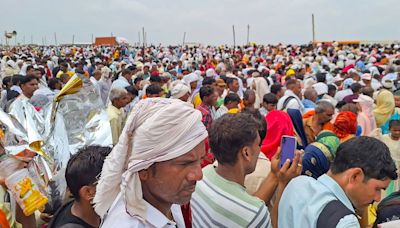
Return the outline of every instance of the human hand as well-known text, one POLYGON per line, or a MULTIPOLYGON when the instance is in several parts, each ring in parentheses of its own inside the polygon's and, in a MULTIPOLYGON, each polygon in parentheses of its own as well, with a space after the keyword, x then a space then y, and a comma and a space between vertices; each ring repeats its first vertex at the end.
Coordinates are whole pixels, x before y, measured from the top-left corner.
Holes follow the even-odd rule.
MULTIPOLYGON (((288 184, 290 180, 300 175, 302 171, 302 161, 301 157, 302 153, 301 151, 295 151, 295 155, 293 160, 291 164, 289 159, 287 159, 282 167, 277 174, 279 183, 284 185, 288 184)), ((278 164, 279 166, 279 161, 278 164)))

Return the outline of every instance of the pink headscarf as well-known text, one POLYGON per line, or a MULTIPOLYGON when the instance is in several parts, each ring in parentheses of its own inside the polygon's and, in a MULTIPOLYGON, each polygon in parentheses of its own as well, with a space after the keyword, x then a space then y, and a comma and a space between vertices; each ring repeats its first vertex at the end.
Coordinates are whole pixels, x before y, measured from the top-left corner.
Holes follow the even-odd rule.
POLYGON ((289 115, 285 112, 279 110, 275 110, 270 112, 266 115, 265 119, 267 123, 267 134, 262 143, 261 147, 261 151, 270 159, 276 154, 277 150, 280 145, 282 136, 285 135, 294 136, 293 125, 289 115))

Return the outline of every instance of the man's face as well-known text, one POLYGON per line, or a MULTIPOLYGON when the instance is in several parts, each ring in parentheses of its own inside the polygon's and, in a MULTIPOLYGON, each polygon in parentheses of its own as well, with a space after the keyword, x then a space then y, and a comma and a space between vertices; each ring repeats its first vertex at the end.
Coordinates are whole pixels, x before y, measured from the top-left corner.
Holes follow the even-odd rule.
POLYGON ((264 108, 266 108, 267 111, 270 112, 274 110, 276 110, 277 104, 272 103, 268 103, 268 104, 264 102, 263 104, 264 108))
POLYGON ((123 95, 117 99, 116 100, 115 102, 116 106, 119 106, 119 108, 125 107, 126 105, 130 103, 130 98, 128 94, 129 93, 127 93, 123 95))
POLYGON ((367 181, 364 180, 365 175, 359 175, 358 177, 354 177, 354 179, 350 181, 346 187, 345 191, 355 208, 359 209, 363 209, 373 202, 379 202, 381 199, 381 191, 386 189, 390 182, 390 179, 383 180, 371 179, 367 181))
POLYGON ((399 139, 400 137, 400 126, 392 126, 390 129, 390 131, 392 138, 397 139, 399 139))
POLYGON ((147 66, 146 66, 144 68, 143 66, 143 71, 146 75, 149 71, 149 67, 147 66))
POLYGON ((395 99, 395 105, 396 107, 400 107, 400 96, 396 96, 394 97, 395 99))
POLYGON ((301 89, 301 85, 298 81, 295 86, 293 87, 293 91, 301 100, 302 98, 301 89))
POLYGON ((35 69, 32 68, 25 73, 28 75, 33 75, 34 77, 35 73, 35 69))
POLYGON ((233 81, 230 85, 230 90, 234 92, 237 92, 239 89, 239 85, 238 80, 233 80, 233 81))
POLYGON ((259 154, 261 150, 260 149, 260 137, 257 132, 257 137, 254 141, 248 148, 248 153, 249 165, 246 174, 250 174, 251 173, 255 170, 259 154))
POLYGON ((38 81, 35 79, 29 82, 22 85, 21 84, 21 88, 23 92, 23 93, 26 97, 30 98, 32 97, 34 92, 38 89, 38 81))
POLYGON ((284 96, 285 91, 282 89, 280 89, 277 93, 277 95, 276 95, 278 99, 284 96))
POLYGON ((205 155, 204 141, 203 141, 189 152, 174 159, 162 162, 156 163, 151 166, 146 170, 139 171, 139 175, 142 184, 143 194, 146 200, 150 201, 150 197, 152 198, 151 203, 156 207, 155 203, 166 205, 167 204, 185 204, 190 201, 192 194, 195 190, 196 182, 202 179, 203 176, 200 163, 205 155))
POLYGON ((323 112, 318 114, 319 122, 321 124, 325 124, 329 122, 332 118, 334 114, 334 109, 330 109, 330 108, 328 109, 323 112))
POLYGON ((34 76, 39 79, 40 78, 42 77, 41 72, 40 70, 35 70, 34 72, 34 76))
POLYGON ((185 102, 187 102, 190 97, 190 93, 189 92, 187 93, 183 96, 179 98, 181 100, 185 102))

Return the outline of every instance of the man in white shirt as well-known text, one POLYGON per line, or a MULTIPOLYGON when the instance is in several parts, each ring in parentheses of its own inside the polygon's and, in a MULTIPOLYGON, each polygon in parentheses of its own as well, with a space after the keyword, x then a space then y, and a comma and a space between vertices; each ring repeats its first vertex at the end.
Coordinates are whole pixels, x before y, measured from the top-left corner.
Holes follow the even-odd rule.
POLYGON ((201 120, 202 114, 190 104, 177 99, 155 98, 147 98, 139 102, 133 109, 118 143, 105 161, 94 201, 96 211, 103 219, 102 227, 185 227, 180 205, 188 203, 196 186, 196 182, 202 179, 201 162, 205 152, 204 140, 208 137, 207 131, 201 120))
POLYGON ((291 80, 287 80, 286 85, 287 90, 285 91, 285 95, 281 98, 279 100, 277 105, 277 109, 279 110, 296 109, 300 111, 302 113, 304 113, 305 109, 303 105, 301 100, 302 96, 301 91, 301 86, 300 82, 296 79, 289 79, 291 80))
POLYGON ((118 79, 113 82, 111 88, 111 89, 116 88, 124 88, 131 85, 132 75, 133 75, 132 71, 128 69, 124 69, 121 74, 118 78, 118 79))

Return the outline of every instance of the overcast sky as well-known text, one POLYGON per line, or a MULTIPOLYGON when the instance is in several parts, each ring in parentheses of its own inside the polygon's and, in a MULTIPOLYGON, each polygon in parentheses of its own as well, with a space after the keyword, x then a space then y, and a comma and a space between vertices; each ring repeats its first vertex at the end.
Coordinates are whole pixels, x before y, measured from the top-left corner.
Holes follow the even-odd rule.
POLYGON ((58 43, 71 43, 73 34, 76 42, 91 42, 91 34, 95 36, 108 36, 113 35, 127 38, 130 43, 138 42, 138 33, 144 25, 149 43, 176 44, 182 43, 183 33, 186 32, 186 41, 207 44, 233 44, 232 25, 236 27, 236 44, 242 44, 246 42, 247 25, 250 24, 250 41, 258 43, 306 43, 312 40, 311 13, 314 13, 316 21, 316 39, 321 40, 346 40, 350 39, 371 40, 400 40, 400 27, 399 23, 400 5, 398 0, 246 0, 92 0, 1 0, 0 31, 9 31, 16 30, 18 42, 30 42, 32 35, 34 43, 42 44, 42 40, 45 36, 47 44, 54 44, 54 35, 56 31, 58 43))

